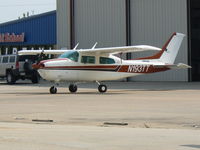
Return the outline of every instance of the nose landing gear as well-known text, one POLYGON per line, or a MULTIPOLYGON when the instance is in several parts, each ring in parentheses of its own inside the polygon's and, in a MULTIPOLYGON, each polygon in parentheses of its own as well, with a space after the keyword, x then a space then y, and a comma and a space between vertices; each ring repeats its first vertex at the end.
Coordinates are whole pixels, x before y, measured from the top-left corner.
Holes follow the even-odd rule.
POLYGON ((49 90, 51 94, 56 94, 57 92, 57 88, 54 86, 52 86, 49 90))

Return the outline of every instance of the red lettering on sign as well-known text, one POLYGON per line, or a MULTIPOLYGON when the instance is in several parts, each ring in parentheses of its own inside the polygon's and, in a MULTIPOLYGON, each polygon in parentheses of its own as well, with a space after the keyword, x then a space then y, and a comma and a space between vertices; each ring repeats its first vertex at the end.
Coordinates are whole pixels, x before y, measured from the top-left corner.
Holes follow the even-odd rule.
POLYGON ((3 34, 0 34, 0 43, 11 42, 24 42, 25 33, 23 33, 19 35, 15 35, 15 33, 9 34, 11 33, 7 33, 3 34))

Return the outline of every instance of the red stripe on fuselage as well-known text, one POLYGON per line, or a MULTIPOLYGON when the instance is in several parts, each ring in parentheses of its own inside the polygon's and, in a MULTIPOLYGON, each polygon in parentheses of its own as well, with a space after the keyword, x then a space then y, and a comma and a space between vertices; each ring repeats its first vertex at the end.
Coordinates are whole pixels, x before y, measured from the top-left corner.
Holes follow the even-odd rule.
POLYGON ((76 69, 80 69, 78 68, 83 69, 115 69, 119 66, 117 65, 115 66, 50 66, 48 67, 48 66, 43 69, 47 68, 65 68, 76 69))
POLYGON ((78 70, 82 71, 80 70, 101 71, 112 71, 124 73, 145 73, 143 74, 152 73, 166 71, 170 69, 166 66, 158 68, 159 67, 155 67, 152 65, 116 65, 108 66, 104 66, 100 65, 102 66, 53 66, 41 68, 42 69, 47 69, 52 70, 50 69, 57 70, 66 69, 72 70, 70 69, 78 70))

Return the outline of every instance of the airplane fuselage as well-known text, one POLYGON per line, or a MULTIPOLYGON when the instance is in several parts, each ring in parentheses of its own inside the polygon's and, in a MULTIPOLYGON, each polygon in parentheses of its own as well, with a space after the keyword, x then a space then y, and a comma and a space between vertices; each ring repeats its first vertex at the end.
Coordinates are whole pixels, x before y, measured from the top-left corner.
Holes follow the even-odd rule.
MULTIPOLYGON (((74 62, 71 60, 67 58, 63 59, 57 59, 44 61, 42 62, 43 66, 38 69, 39 74, 45 79, 47 80, 59 82, 64 81, 84 82, 97 81, 118 80, 124 78, 131 77, 143 74, 165 71, 169 69, 170 68, 165 67, 161 68, 155 68, 154 65, 155 63, 141 60, 122 60, 118 57, 112 56, 112 59, 116 61, 115 62, 114 64, 85 64, 78 62, 74 62)), ((157 62, 156 62, 157 65, 159 63, 157 62)))

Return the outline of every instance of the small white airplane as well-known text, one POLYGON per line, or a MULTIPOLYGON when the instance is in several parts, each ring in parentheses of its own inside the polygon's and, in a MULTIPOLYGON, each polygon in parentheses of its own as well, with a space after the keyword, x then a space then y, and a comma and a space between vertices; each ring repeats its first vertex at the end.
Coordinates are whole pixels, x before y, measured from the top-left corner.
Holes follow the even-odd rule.
MULTIPOLYGON (((146 45, 130 46, 121 47, 105 48, 95 48, 96 44, 92 49, 84 49, 76 50, 77 46, 72 50, 25 50, 19 51, 19 55, 25 55, 30 54, 34 55, 42 53, 45 54, 61 54, 58 58, 54 59, 44 60, 36 64, 33 64, 33 68, 38 69, 39 74, 43 79, 51 81, 57 83, 65 81, 70 81, 71 83, 69 86, 69 91, 73 93, 77 92, 77 84, 83 82, 95 82, 99 84, 98 89, 101 94, 107 91, 107 86, 100 83, 101 81, 114 80, 118 80, 124 78, 151 73, 153 73, 170 70, 171 69, 181 69, 192 68, 185 64, 180 63, 175 65, 174 62, 179 50, 183 39, 185 35, 180 33, 174 33, 166 43, 162 49, 146 45), (144 58, 140 58, 132 60, 124 60, 114 55, 115 54, 120 53, 135 52, 148 51, 151 50, 160 51, 153 56, 144 58)), ((53 94, 57 93, 56 84, 50 88, 50 93, 53 94)))

